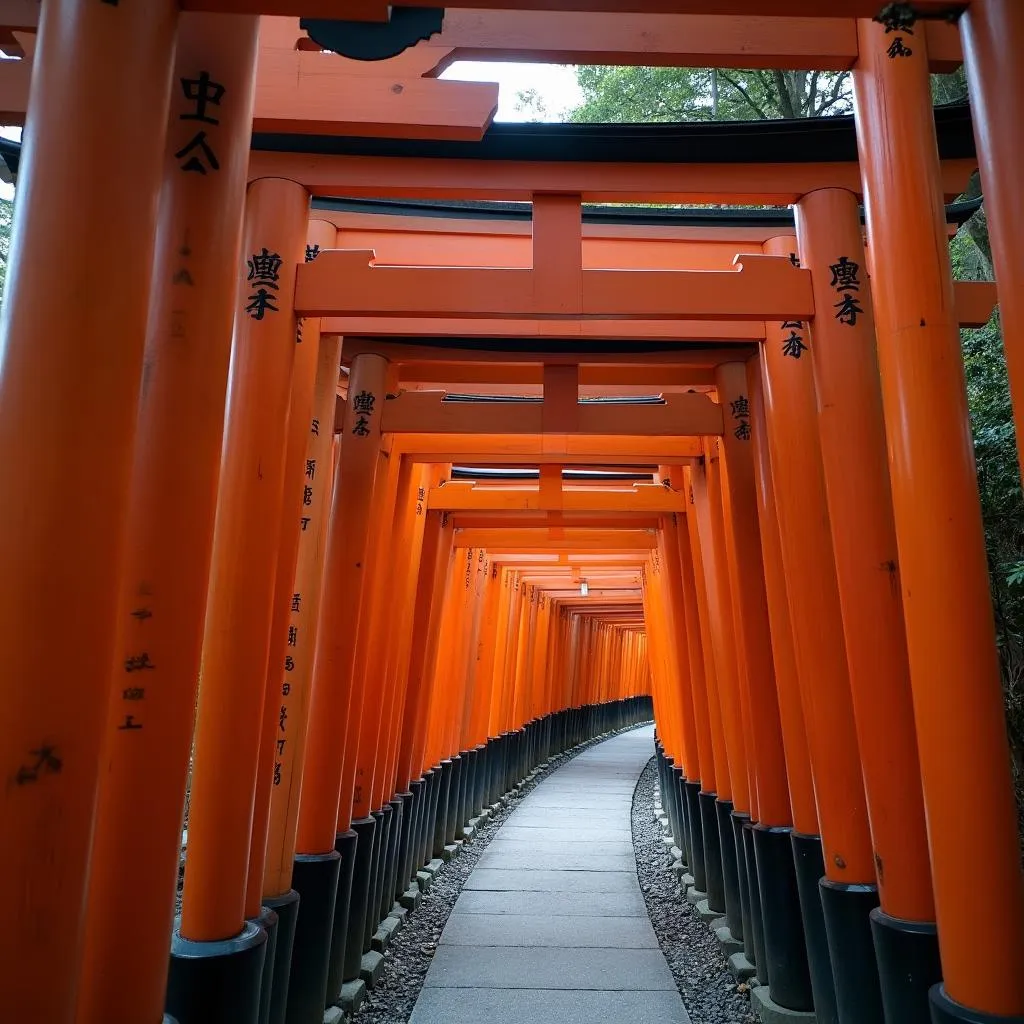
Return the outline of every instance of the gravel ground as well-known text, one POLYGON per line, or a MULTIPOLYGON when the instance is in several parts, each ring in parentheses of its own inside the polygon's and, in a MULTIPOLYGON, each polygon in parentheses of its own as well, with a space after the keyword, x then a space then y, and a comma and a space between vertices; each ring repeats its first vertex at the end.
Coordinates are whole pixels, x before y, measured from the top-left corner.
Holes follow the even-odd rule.
POLYGON ((632 808, 632 833, 640 885, 655 932, 693 1024, 754 1024, 756 1018, 751 1007, 746 985, 738 986, 728 971, 726 960, 708 926, 701 921, 694 907, 687 902, 670 868, 668 856, 662 841, 663 829, 654 816, 654 797, 657 781, 656 763, 653 756, 637 783, 632 808))
POLYGON ((355 1016, 356 1024, 405 1024, 409 1019, 447 919, 469 875, 494 835, 516 807, 519 799, 533 789, 551 773, 601 740, 592 740, 566 753, 551 758, 546 767, 520 789, 518 794, 476 833, 471 843, 465 846, 458 857, 439 872, 417 911, 408 916, 405 926, 385 953, 381 980, 355 1016))

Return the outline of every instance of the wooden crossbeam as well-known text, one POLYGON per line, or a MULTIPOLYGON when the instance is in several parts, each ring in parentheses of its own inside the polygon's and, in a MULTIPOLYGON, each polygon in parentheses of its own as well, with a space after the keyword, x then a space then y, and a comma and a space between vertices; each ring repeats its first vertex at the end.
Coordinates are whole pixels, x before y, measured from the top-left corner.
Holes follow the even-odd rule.
POLYGON ((547 499, 538 486, 524 489, 481 487, 459 481, 451 481, 429 490, 427 498, 429 509, 454 512, 536 512, 560 510, 568 513, 591 512, 623 512, 657 514, 685 513, 686 507, 682 494, 657 485, 641 485, 621 490, 563 488, 559 497, 554 500, 547 499))
MULTIPOLYGON (((381 430, 389 434, 524 435, 552 433, 545 429, 546 402, 477 402, 445 401, 445 392, 404 392, 384 404, 381 430)), ((556 433, 610 436, 660 436, 673 437, 722 435, 724 425, 721 408, 704 394, 671 394, 664 397, 664 404, 604 405, 597 403, 576 404, 575 430, 563 425, 556 433)))

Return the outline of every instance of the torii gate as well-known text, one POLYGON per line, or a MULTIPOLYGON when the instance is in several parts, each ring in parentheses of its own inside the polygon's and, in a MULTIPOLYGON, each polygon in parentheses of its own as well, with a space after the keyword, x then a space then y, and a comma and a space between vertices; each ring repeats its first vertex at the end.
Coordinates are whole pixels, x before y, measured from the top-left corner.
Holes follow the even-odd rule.
MULTIPOLYGON (((813 606, 821 624, 792 621, 796 674, 819 682, 830 699, 809 705, 807 743, 833 908, 854 905, 861 871, 875 871, 907 910, 886 907, 897 945, 916 933, 898 921, 927 922, 932 889, 892 883, 893 864, 922 866, 924 817, 908 811, 881 869, 871 849, 892 841, 872 810, 915 776, 906 762, 889 778, 878 766, 919 744, 945 986, 932 994, 935 1020, 1012 1019, 1024 1012, 1019 993, 1004 984, 1022 949, 1020 885, 983 555, 957 348, 958 305, 944 255, 943 200, 951 194, 938 161, 927 87, 928 47, 944 33, 931 25, 893 57, 884 27, 863 21, 879 13, 877 0, 849 2, 826 66, 854 63, 861 161, 838 180, 818 166, 723 169, 722 165, 545 167, 540 180, 481 175, 464 161, 431 160, 427 193, 526 199, 551 191, 580 198, 549 204, 563 228, 579 201, 651 197, 798 203, 797 240, 784 231, 741 269, 711 273, 709 294, 671 296, 642 270, 634 293, 612 272, 585 270, 555 229, 541 256, 573 274, 577 292, 536 294, 530 271, 407 272, 337 253, 301 267, 305 244, 331 249, 330 229, 306 233, 310 190, 331 193, 347 180, 352 194, 395 195, 410 187, 401 159, 257 151, 250 157, 259 14, 328 19, 339 14, 336 0, 202 0, 174 1, 46 0, 38 38, 0 361, 1 567, 12 725, 4 809, 12 836, 0 862, 27 890, 2 938, 16 1017, 63 1021, 123 1014, 155 1019, 162 1005, 169 909, 153 896, 176 848, 126 865, 114 846, 177 830, 195 688, 143 699, 164 702, 144 738, 176 754, 152 759, 139 747, 114 755, 84 907, 111 666, 193 680, 198 670, 206 583, 241 565, 232 593, 214 587, 203 654, 208 705, 199 719, 195 835, 183 930, 203 957, 217 938, 255 949, 262 890, 259 814, 272 815, 256 694, 285 634, 270 621, 304 528, 281 529, 281 493, 306 462, 308 422, 331 422, 334 402, 336 365, 337 343, 294 345, 294 312, 481 317, 767 320, 757 373, 741 360, 715 377, 727 471, 715 467, 714 445, 692 448, 695 514, 685 518, 707 560, 694 590, 704 647, 729 659, 729 592, 740 603, 738 647, 748 664, 767 665, 764 624, 788 607, 813 606), (833 345, 871 329, 870 318, 839 326, 816 313, 867 289, 833 267, 867 267, 855 198, 863 186, 883 387, 879 394, 872 343, 833 345), (973 882, 993 941, 983 946, 959 888, 966 842, 986 844, 986 873, 973 882), (414 309, 378 291, 377 279, 412 281, 453 281, 455 309, 419 285, 414 309), (903 684, 885 732, 864 734, 861 712, 893 679, 903 684), (231 323, 235 347, 217 529, 213 525, 231 323), (790 320, 810 323, 815 367, 786 355, 790 320), (755 448, 741 506, 732 454, 746 422, 755 448), (862 569, 890 563, 898 540, 907 650, 891 579, 862 569), (493 290, 474 301, 467 284, 518 281, 507 308, 493 290), (374 302, 337 307, 337 287, 358 279, 374 302), (145 764, 149 815, 139 821, 131 766, 145 764), (250 275, 237 289, 238 234, 249 179, 243 246, 250 275), (75 685, 52 669, 54 651, 75 652, 75 685), (890 425, 891 504, 883 464, 882 405, 890 425), (238 747, 218 778, 216 749, 237 731, 238 747), (118 992, 104 990, 118 965, 134 978, 118 992), (191 471, 173 479, 166 471, 187 452, 191 471), (156 351, 187 352, 181 363, 152 361, 156 351), (737 576, 754 553, 765 573, 737 576), (139 934, 116 933, 130 909, 139 934), (825 393, 830 415, 816 419, 815 396, 825 393), (804 269, 783 265, 798 250, 804 269)), ((1024 13, 1012 0, 917 1, 918 14, 961 13, 1012 378, 1019 381, 1021 198, 1013 173, 1021 148, 1019 62, 1024 13)), ((350 680, 381 622, 359 622, 359 590, 341 592, 339 568, 390 535, 395 507, 438 471, 405 458, 379 473, 381 416, 360 431, 360 396, 388 393, 386 359, 364 350, 350 376, 340 469, 345 499, 333 512, 339 537, 324 614, 347 629, 328 651, 350 680)), ((706 706, 732 707, 712 759, 720 793, 770 821, 761 789, 782 777, 746 751, 740 670, 706 706)), ((677 762, 708 765, 688 727, 663 638, 689 596, 656 569, 642 601, 662 626, 659 677, 677 762)), ((335 756, 297 831, 335 838, 342 786, 354 794, 360 760, 335 756)), ((638 3, 631 15, 750 17, 766 13, 755 0, 638 3)), ((359 714, 360 737, 391 752, 427 764, 392 720, 359 714)), ((869 969, 852 958, 835 981, 847 1014, 869 969)), ((775 0, 766 20, 819 16, 811 0, 775 0)), ((107 728, 130 740, 141 718, 116 706, 107 728)), ((351 3, 347 17, 385 21, 385 5, 351 3)), ((434 753, 456 750, 463 736, 433 732, 434 753)), ((329 432, 314 431, 318 466, 330 462, 329 432)), ((545 52, 568 56, 571 23, 545 52)), ((408 541, 419 527, 396 517, 394 536, 408 541)), ((604 530, 581 541, 607 550, 616 543, 604 530)), ((619 3, 590 0, 584 6, 622 17, 619 3)), ((307 119, 349 131, 359 118, 307 119)), ((380 799, 388 768, 358 802, 380 799)), ((779 52, 778 31, 759 51, 766 63, 779 52)), ((721 45, 705 61, 743 63, 721 45)), ((623 62, 644 59, 634 43, 624 43, 623 62)), ((643 414, 672 423, 672 405, 643 414)), ((443 700, 429 713, 434 724, 448 720, 443 700)), ((309 498, 325 506, 321 477, 309 498)), ((133 679, 119 699, 139 701, 133 679)), ((476 730, 483 705, 468 708, 476 730)))

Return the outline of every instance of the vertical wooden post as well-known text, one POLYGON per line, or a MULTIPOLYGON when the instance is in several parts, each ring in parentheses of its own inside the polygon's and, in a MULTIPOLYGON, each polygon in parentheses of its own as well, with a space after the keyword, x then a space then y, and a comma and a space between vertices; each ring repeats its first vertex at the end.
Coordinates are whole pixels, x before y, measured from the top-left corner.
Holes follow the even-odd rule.
POLYGON ((174 905, 170 897, 177 880, 182 814, 189 763, 214 525, 252 115, 258 19, 186 13, 180 20, 164 173, 151 308, 146 338, 146 374, 140 402, 124 571, 120 588, 118 652, 106 725, 105 764, 94 829, 85 953, 79 984, 77 1020, 83 1024, 118 1019, 156 1020, 163 1012, 174 905), (190 170, 177 154, 199 128, 219 166, 217 172, 190 170), (128 671, 142 651, 148 656, 146 671, 128 671))
POLYGON ((810 337, 824 473, 857 732, 881 905, 872 918, 887 1018, 926 1023, 928 1016, 928 988, 941 978, 934 918, 934 906, 901 595, 871 297, 857 201, 852 192, 824 189, 804 197, 796 207, 801 263, 811 271, 817 314, 810 337))
POLYGON ((0 933, 6 1012, 15 1020, 71 1021, 81 958, 89 852, 115 643, 120 571, 130 493, 131 460, 141 374, 177 15, 171 0, 120 8, 84 0, 53 0, 42 9, 34 63, 31 112, 25 131, 19 191, 0 331, 0 630, 7 659, 3 684, 9 740, 4 749, 2 807, 6 840, 0 847, 0 867, 19 892, 0 933), (69 162, 71 152, 102 154, 96 161, 69 162))
MULTIPOLYGON (((309 200, 304 187, 282 179, 262 179, 249 186, 242 254, 248 269, 238 292, 220 490, 217 512, 194 750, 187 863, 183 891, 181 930, 173 945, 167 1007, 186 1019, 228 985, 217 973, 234 976, 236 962, 253 963, 249 930, 245 925, 245 879, 249 858, 266 665, 270 641, 271 610, 282 500, 286 429, 296 334, 293 304, 296 267, 302 262, 309 200), (216 971, 204 965, 209 958, 218 962, 216 971)), ((251 997, 251 976, 243 974, 238 999, 251 997)))
MULTIPOLYGON (((816 417, 814 385, 807 333, 802 324, 785 325, 769 324, 761 355, 766 419, 789 604, 825 857, 826 880, 821 889, 835 978, 840 1020, 882 1021, 880 992, 868 914, 877 904, 874 864, 855 728, 816 417)), ((765 243, 766 254, 787 257, 796 251, 796 238, 782 235, 765 243)))
POLYGON ((755 947, 772 999, 780 1005, 796 1011, 811 1011, 814 1006, 791 844, 792 818, 778 691, 775 678, 765 573, 759 526, 753 444, 754 430, 745 363, 720 364, 715 370, 718 395, 727 424, 722 442, 735 561, 733 591, 738 603, 737 632, 746 653, 748 693, 745 698, 751 720, 749 755, 756 769, 757 823, 744 845, 756 848, 756 863, 748 858, 747 869, 755 947))
POLYGON ((388 362, 382 355, 357 355, 352 361, 342 437, 335 477, 331 515, 326 553, 320 627, 317 636, 316 669, 311 700, 301 803, 299 809, 297 847, 302 854, 324 854, 333 849, 337 830, 342 773, 342 736, 349 720, 352 673, 365 557, 371 522, 371 506, 380 457, 380 422, 385 393, 388 362))
POLYGON ((919 31, 904 55, 891 56, 894 38, 880 24, 859 22, 860 59, 854 76, 857 124, 872 263, 876 323, 898 549, 944 983, 933 992, 933 1012, 956 1020, 977 1012, 1008 1016, 1024 1014, 1024 992, 997 983, 1024 945, 1024 893, 1016 837, 1016 820, 982 527, 946 235, 924 39, 919 31), (963 900, 958 866, 965 849, 984 850, 985 870, 975 873, 972 902, 963 900), (973 900, 987 908, 986 941, 979 942, 973 900))

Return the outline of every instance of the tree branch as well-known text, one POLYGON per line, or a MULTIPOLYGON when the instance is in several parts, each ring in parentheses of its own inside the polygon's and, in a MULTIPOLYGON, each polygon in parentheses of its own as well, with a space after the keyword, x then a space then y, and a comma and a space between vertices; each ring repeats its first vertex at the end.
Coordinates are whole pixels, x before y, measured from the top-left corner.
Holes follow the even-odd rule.
POLYGON ((745 88, 725 71, 720 69, 719 76, 740 93, 746 103, 759 119, 768 120, 769 118, 762 108, 757 105, 745 88))

